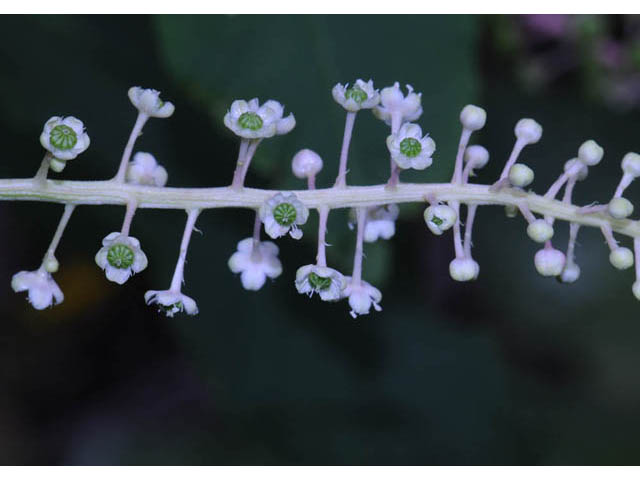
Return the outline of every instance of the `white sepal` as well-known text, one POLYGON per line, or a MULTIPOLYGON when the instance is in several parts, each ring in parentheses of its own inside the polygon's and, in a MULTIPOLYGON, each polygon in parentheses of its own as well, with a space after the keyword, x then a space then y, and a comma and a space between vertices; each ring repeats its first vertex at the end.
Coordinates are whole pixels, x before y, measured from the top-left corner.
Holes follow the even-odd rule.
POLYGON ((260 242, 255 246, 253 238, 247 238, 240 241, 237 246, 237 251, 228 259, 228 266, 233 273, 240 273, 242 286, 247 290, 255 291, 261 289, 265 283, 267 278, 276 279, 282 272, 282 265, 278 258, 279 248, 271 241, 260 242))

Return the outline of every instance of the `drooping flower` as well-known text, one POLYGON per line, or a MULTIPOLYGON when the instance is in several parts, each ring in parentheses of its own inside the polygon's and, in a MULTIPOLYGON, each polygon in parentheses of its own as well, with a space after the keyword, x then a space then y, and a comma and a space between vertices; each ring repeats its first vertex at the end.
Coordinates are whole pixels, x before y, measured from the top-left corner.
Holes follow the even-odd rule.
POLYGON ((148 185, 160 187, 164 186, 167 182, 168 176, 166 169, 158 164, 154 156, 151 153, 137 152, 127 167, 126 176, 126 182, 141 185, 148 185))
POLYGON ((396 134, 389 135, 387 138, 387 146, 393 160, 400 168, 407 169, 411 168, 419 170, 423 170, 431 165, 433 161, 431 157, 436 148, 435 142, 428 135, 422 136, 422 130, 419 125, 405 122, 396 134))
POLYGON ((343 292, 343 297, 347 298, 352 310, 349 312, 354 319, 359 315, 369 314, 372 305, 377 312, 382 310, 379 304, 382 298, 381 291, 364 281, 354 282, 351 277, 345 277, 346 286, 343 292))
POLYGON ((128 95, 132 103, 140 112, 150 117, 166 118, 172 115, 175 109, 174 105, 170 102, 163 102, 160 98, 160 92, 153 89, 146 89, 139 87, 131 87, 128 92, 128 95))
POLYGON ((369 109, 374 107, 380 103, 380 93, 374 88, 372 80, 365 82, 359 78, 350 89, 347 83, 345 86, 339 83, 334 86, 332 90, 332 94, 335 101, 344 107, 347 111, 356 112, 362 109, 369 109))
POLYGON ((266 233, 273 239, 279 238, 288 232, 293 239, 300 239, 304 233, 297 227, 306 223, 309 213, 308 209, 298 199, 296 195, 292 193, 286 194, 278 193, 265 202, 261 207, 259 213, 260 218, 264 224, 266 233))
POLYGON ((406 85, 408 92, 406 96, 403 95, 398 82, 395 82, 393 86, 382 89, 380 96, 380 105, 374 107, 373 112, 376 117, 384 121, 389 125, 391 125, 393 115, 400 117, 400 123, 410 122, 418 119, 421 115, 423 111, 421 104, 421 93, 415 94, 411 85, 406 85))
POLYGON ((323 301, 336 301, 342 298, 343 291, 346 285, 344 276, 336 270, 331 268, 315 265, 306 265, 301 267, 297 270, 295 284, 298 292, 302 294, 307 294, 311 296, 316 292, 323 301))
POLYGON ((240 241, 237 246, 237 251, 229 258, 228 265, 232 273, 241 273, 241 282, 244 289, 256 291, 260 289, 265 283, 267 278, 276 279, 282 272, 282 265, 278 258, 278 254, 279 250, 276 244, 268 241, 255 244, 253 238, 247 238, 240 241))
POLYGON ((289 132, 294 128, 296 123, 294 115, 291 113, 286 117, 283 118, 284 108, 280 103, 274 100, 268 100, 261 106, 258 99, 254 98, 248 102, 244 100, 237 100, 233 102, 229 110, 224 117, 224 124, 237 135, 247 139, 268 138, 276 135, 282 135, 289 132))
POLYGON ((105 270, 106 276, 109 280, 119 284, 124 284, 133 274, 138 273, 146 268, 148 263, 146 256, 140 247, 140 242, 135 238, 124 235, 119 232, 112 232, 103 239, 103 247, 96 253, 95 260, 99 267, 105 270))
POLYGON ((13 275, 11 283, 12 289, 16 292, 28 291, 28 300, 35 309, 40 310, 53 305, 63 302, 64 298, 63 293, 51 275, 44 268, 34 271, 22 271, 13 275))
MULTIPOLYGON (((395 204, 390 204, 381 206, 369 208, 367 211, 364 233, 364 241, 369 243, 377 241, 380 238, 387 240, 393 237, 395 233, 395 223, 399 214, 399 207, 395 204)), ((349 226, 353 228, 353 223, 349 226)))
POLYGON ((54 158, 62 162, 66 162, 75 158, 89 147, 90 141, 89 137, 84 130, 83 122, 73 116, 65 117, 52 116, 45 124, 42 132, 40 138, 41 145, 52 154, 54 158))
POLYGON ((178 291, 169 290, 159 291, 150 290, 145 293, 144 297, 147 305, 155 304, 158 306, 159 310, 166 314, 167 317, 172 317, 177 313, 184 312, 190 315, 196 315, 198 312, 198 308, 196 302, 191 298, 178 291))

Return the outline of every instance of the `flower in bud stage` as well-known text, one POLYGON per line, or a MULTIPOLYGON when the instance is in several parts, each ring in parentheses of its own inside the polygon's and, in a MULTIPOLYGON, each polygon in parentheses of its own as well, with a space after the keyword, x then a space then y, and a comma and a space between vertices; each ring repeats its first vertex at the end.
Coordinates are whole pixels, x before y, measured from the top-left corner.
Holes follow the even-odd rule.
POLYGON ((625 247, 617 247, 610 252, 609 260, 612 265, 616 268, 622 270, 629 268, 634 265, 634 256, 631 250, 625 247))
POLYGON ((624 172, 630 175, 635 178, 640 177, 640 154, 629 152, 623 157, 622 164, 622 168, 624 172))
POLYGON ((167 317, 172 317, 177 313, 184 312, 190 315, 196 315, 198 312, 198 308, 196 302, 191 298, 179 292, 170 290, 158 291, 149 290, 145 293, 144 297, 147 305, 156 304, 161 312, 165 313, 167 317))
POLYGON ((471 258, 455 258, 450 263, 449 268, 449 272, 452 279, 461 282, 475 280, 479 274, 479 265, 471 258))
POLYGON ((534 178, 534 172, 531 168, 524 164, 516 163, 511 168, 509 172, 509 179, 510 183, 514 186, 523 188, 529 185, 533 182, 534 178))
POLYGON ((63 117, 53 116, 45 124, 42 132, 40 138, 41 145, 53 155, 54 171, 61 171, 64 167, 66 161, 74 159, 88 148, 90 144, 90 138, 84 130, 83 122, 74 117, 63 117))
POLYGON ((347 111, 356 112, 362 109, 370 109, 378 105, 380 101, 380 93, 374 88, 372 79, 365 83, 362 79, 358 79, 353 86, 349 88, 348 84, 343 86, 340 82, 334 86, 332 90, 332 94, 335 101, 344 107, 347 111))
POLYGON ((598 164, 601 160, 603 156, 604 152, 603 148, 598 145, 594 140, 588 140, 579 147, 578 158, 583 163, 588 166, 594 166, 598 164))
POLYGON ((344 277, 346 286, 342 293, 343 298, 347 298, 351 309, 350 314, 354 319, 359 315, 364 315, 369 314, 372 306, 377 312, 382 310, 379 304, 382 298, 381 291, 364 281, 354 282, 351 277, 344 277))
POLYGON ((534 144, 538 142, 542 136, 543 130, 542 126, 532 119, 527 118, 523 118, 517 122, 514 131, 516 138, 526 144, 534 144))
POLYGON ((564 163, 564 172, 575 172, 570 176, 574 176, 578 181, 582 181, 587 178, 588 174, 588 168, 586 164, 578 158, 573 158, 564 163))
POLYGON ((636 299, 640 300, 640 281, 635 281, 632 287, 632 291, 636 299))
POLYGON ((166 184, 168 177, 166 169, 158 164, 154 156, 151 153, 137 152, 127 167, 126 176, 126 182, 139 185, 147 185, 161 187, 166 184))
POLYGON ((376 117, 390 125, 394 115, 400 118, 400 123, 409 122, 416 120, 420 117, 423 111, 421 104, 421 93, 415 94, 411 85, 406 85, 408 92, 406 96, 404 96, 397 81, 392 87, 383 88, 380 94, 380 104, 373 108, 373 113, 376 117))
POLYGON ((539 243, 543 243, 552 238, 554 234, 554 229, 546 220, 542 219, 537 219, 529 224, 527 228, 527 233, 530 238, 534 241, 539 243))
POLYGON ((308 209, 299 201, 296 195, 292 193, 286 194, 278 193, 265 202, 261 207, 259 211, 260 218, 264 224, 266 233, 273 239, 279 238, 288 232, 293 239, 300 239, 304 233, 297 226, 306 223, 309 213, 308 209))
POLYGON ((423 216, 426 224, 430 231, 436 235, 440 235, 445 231, 452 227, 457 218, 456 211, 448 205, 440 204, 438 205, 432 205, 425 209, 423 216))
POLYGON ((114 232, 103 238, 103 246, 97 253, 95 257, 96 264, 105 271, 107 279, 119 284, 124 284, 133 274, 138 273, 146 268, 148 263, 147 258, 143 251, 141 250, 139 241, 135 238, 124 235, 119 232, 114 232))
POLYGON ((563 283, 573 283, 579 279, 581 272, 581 270, 579 266, 573 262, 567 262, 561 273, 557 278, 563 283))
POLYGON ((255 244, 253 238, 247 238, 240 241, 237 246, 237 251, 229 258, 228 265, 230 269, 233 273, 240 273, 242 286, 247 290, 258 291, 265 283, 267 278, 276 279, 282 272, 282 265, 278 258, 278 254, 279 250, 276 244, 268 241, 255 244))
POLYGON ((518 208, 514 205, 505 205, 505 215, 509 218, 515 218, 518 214, 518 208))
POLYGON ((609 202, 608 207, 609 214, 613 217, 619 219, 627 218, 633 213, 634 207, 630 201, 622 197, 618 197, 614 198, 609 202))
POLYGON ((323 301, 336 301, 343 297, 343 291, 346 287, 345 278, 341 273, 332 268, 315 265, 306 265, 301 267, 297 270, 295 284, 298 292, 302 294, 307 294, 311 296, 316 292, 323 301))
POLYGON ((553 248, 543 248, 536 253, 534 260, 535 267, 538 273, 543 276, 557 276, 561 274, 565 266, 566 258, 563 252, 553 248))
POLYGON ((470 145, 465 151, 464 155, 464 159, 465 163, 470 164, 472 169, 481 169, 488 163, 489 159, 489 153, 486 148, 480 145, 470 145))
POLYGON ((322 170, 323 166, 322 158, 314 151, 307 149, 303 149, 295 154, 292 160, 292 170, 294 175, 299 179, 308 178, 314 176, 322 170))
POLYGON ((393 237, 395 233, 395 223, 399 214, 399 209, 397 205, 393 204, 368 209, 364 233, 364 241, 371 243, 376 241, 380 238, 387 240, 393 237))
POLYGON ((258 99, 254 98, 249 101, 239 100, 234 101, 224 118, 224 124, 237 135, 246 139, 269 138, 278 135, 286 134, 294 128, 296 123, 293 114, 283 118, 284 108, 279 102, 270 99, 260 106, 258 99))
POLYGON ((396 134, 388 135, 386 143, 393 160, 400 168, 422 170, 430 166, 433 161, 431 157, 436 148, 435 142, 428 135, 422 136, 422 130, 419 125, 405 122, 396 134))
POLYGON ((35 309, 42 310, 50 306, 63 302, 64 298, 63 293, 53 278, 52 275, 43 269, 33 271, 22 271, 13 275, 11 283, 12 289, 16 292, 28 291, 28 300, 35 309))
POLYGON ((479 130, 483 128, 486 122, 486 112, 483 108, 473 105, 466 105, 462 110, 460 114, 460 120, 464 128, 471 131, 475 131, 479 130))
POLYGON ((45 259, 43 263, 43 266, 46 272, 53 273, 57 272, 59 268, 59 263, 57 259, 52 255, 48 255, 45 259))
POLYGON ((160 92, 153 89, 146 89, 139 87, 131 87, 128 92, 129 99, 139 112, 150 117, 167 118, 171 116, 175 109, 174 105, 170 102, 163 102, 160 98, 160 92))

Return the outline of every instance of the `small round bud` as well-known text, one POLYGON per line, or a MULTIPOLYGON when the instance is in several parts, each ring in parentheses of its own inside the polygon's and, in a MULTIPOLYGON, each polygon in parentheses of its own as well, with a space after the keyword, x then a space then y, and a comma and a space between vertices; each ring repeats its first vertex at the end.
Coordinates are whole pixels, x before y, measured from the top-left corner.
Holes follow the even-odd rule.
POLYGON ((529 185, 533 182, 534 178, 534 173, 532 169, 527 166, 523 164, 515 163, 511 168, 509 172, 509 180, 512 185, 523 188, 529 185))
POLYGON ((543 131, 542 126, 532 119, 527 118, 523 118, 517 122, 514 130, 516 138, 523 141, 527 144, 532 144, 536 143, 540 140, 543 131))
POLYGON ((551 248, 544 248, 537 252, 534 258, 535 267, 539 274, 543 276, 557 276, 561 274, 565 265, 565 255, 561 251, 551 248))
POLYGON ((447 205, 433 205, 424 210, 424 219, 426 224, 430 231, 436 235, 440 235, 445 231, 452 227, 458 217, 455 210, 447 205))
POLYGON ((611 264, 616 268, 622 270, 626 269, 634 265, 634 256, 631 250, 625 247, 618 247, 611 251, 609 258, 611 264))
POLYGON ((640 176, 640 155, 633 152, 629 152, 623 157, 622 164, 622 168, 624 172, 636 178, 636 177, 640 176))
POLYGON ((449 270, 451 278, 457 281, 463 282, 466 281, 475 280, 479 273, 479 264, 470 258, 456 258, 449 264, 449 270))
POLYGON ((640 281, 635 281, 632 287, 632 291, 635 297, 639 300, 640 300, 640 281))
POLYGON ((530 238, 536 242, 540 243, 544 243, 552 238, 554 234, 554 229, 548 222, 543 219, 538 219, 528 225, 527 229, 527 233, 530 238))
POLYGON ((486 112, 483 108, 473 105, 467 105, 462 109, 460 116, 460 120, 464 128, 468 130, 474 131, 479 130, 483 128, 486 122, 486 112))
POLYGON ((480 169, 484 167, 488 162, 489 158, 489 153, 486 148, 480 145, 473 145, 466 148, 464 156, 464 161, 469 164, 471 164, 473 169, 480 169))
POLYGON ((54 273, 58 271, 59 267, 59 263, 57 259, 53 256, 47 256, 47 257, 44 262, 44 267, 46 271, 50 273, 54 273))
POLYGON ((623 219, 629 217, 633 213, 634 207, 632 203, 627 199, 622 197, 618 197, 611 200, 608 206, 608 210, 611 216, 617 219, 623 219))
POLYGON ((572 262, 567 262, 567 263, 558 278, 562 283, 573 283, 579 279, 581 272, 580 267, 576 264, 572 262))
POLYGON ((54 158, 52 158, 49 163, 50 165, 50 169, 58 173, 64 170, 64 169, 66 165, 66 161, 64 161, 54 158))
POLYGON ((505 205, 505 215, 509 218, 514 218, 517 216, 518 212, 518 208, 514 205, 505 205))
POLYGON ((581 145, 578 152, 578 159, 588 166, 594 166, 598 164, 601 160, 603 156, 604 152, 603 148, 598 145, 594 140, 588 140, 581 145))
POLYGON ((297 178, 307 178, 316 175, 323 168, 323 162, 320 156, 315 152, 309 149, 303 149, 295 154, 292 160, 292 171, 297 178))
POLYGON ((571 172, 571 175, 579 181, 586 179, 588 174, 588 168, 586 164, 581 161, 577 158, 573 158, 564 163, 564 172, 571 172))

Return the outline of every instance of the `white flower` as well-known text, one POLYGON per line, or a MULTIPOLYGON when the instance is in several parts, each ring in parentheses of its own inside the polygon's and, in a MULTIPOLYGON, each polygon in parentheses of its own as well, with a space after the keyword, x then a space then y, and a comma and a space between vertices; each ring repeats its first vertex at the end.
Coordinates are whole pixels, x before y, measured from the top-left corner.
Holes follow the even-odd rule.
POLYGON ((283 118, 284 108, 279 102, 273 100, 269 100, 260 106, 258 99, 254 98, 249 101, 239 100, 234 101, 224 118, 224 124, 237 135, 245 139, 268 138, 277 134, 279 135, 286 134, 294 128, 296 123, 294 115, 291 112, 288 117, 283 118))
POLYGON ((166 184, 168 177, 166 169, 157 163, 153 155, 149 153, 137 152, 127 167, 126 175, 126 179, 128 183, 161 187, 166 184))
POLYGON ((376 117, 384 121, 390 126, 393 114, 401 116, 401 123, 417 120, 422 115, 421 97, 421 93, 417 94, 413 92, 413 87, 410 85, 406 85, 408 92, 405 98, 397 81, 393 86, 382 89, 380 96, 380 105, 374 107, 373 112, 376 117))
POLYGON ((237 244, 237 251, 229 258, 228 265, 230 269, 233 273, 240 273, 242 285, 246 290, 259 290, 265 284, 267 277, 274 279, 278 277, 282 272, 282 265, 278 258, 279 248, 272 242, 259 242, 255 247, 253 238, 245 238, 237 244))
POLYGON ((154 303, 158 305, 160 311, 162 311, 169 317, 173 317, 175 313, 183 312, 183 311, 190 315, 196 315, 198 312, 198 308, 196 302, 191 298, 179 292, 170 290, 158 291, 149 290, 145 293, 144 297, 147 305, 154 304, 154 303))
POLYGON ((103 247, 96 253, 95 260, 98 266, 105 270, 108 279, 119 284, 124 284, 132 274, 138 273, 146 268, 148 263, 147 258, 143 251, 141 250, 139 241, 135 238, 124 235, 119 232, 114 232, 103 238, 103 247))
POLYGON ((393 204, 382 206, 367 209, 367 215, 365 224, 364 237, 364 242, 374 242, 381 238, 387 240, 393 237, 395 233, 395 223, 399 214, 399 209, 397 205, 393 204))
POLYGON ((423 170, 431 165, 433 161, 431 157, 436 148, 435 142, 428 135, 422 136, 422 130, 419 125, 411 123, 404 123, 396 134, 388 135, 386 143, 392 158, 397 165, 403 169, 407 169, 411 168, 419 170, 423 170))
POLYGON ((455 210, 447 205, 440 204, 436 205, 432 205, 425 209, 423 216, 426 224, 430 231, 436 235, 442 235, 442 233, 453 226, 457 219, 457 214, 455 210))
POLYGON ((300 239, 304 233, 297 226, 306 223, 309 213, 308 209, 297 199, 296 195, 292 193, 286 194, 278 193, 265 202, 261 207, 259 211, 260 218, 264 224, 266 233, 273 239, 279 238, 288 232, 293 239, 300 239))
POLYGON ((38 310, 63 302, 64 298, 63 293, 51 275, 43 269, 33 271, 22 271, 13 275, 11 283, 12 289, 16 292, 28 291, 28 299, 34 308, 38 310))
POLYGON ((381 311, 382 309, 379 304, 382 298, 381 292, 376 288, 364 281, 354 282, 351 277, 344 277, 346 286, 343 292, 343 298, 348 298, 349 304, 352 310, 349 312, 354 319, 359 315, 369 314, 371 306, 377 311, 381 311))
POLYGON ((83 122, 73 116, 65 117, 52 116, 45 124, 42 132, 40 138, 41 145, 52 154, 55 159, 62 161, 72 160, 89 147, 90 143, 89 137, 84 130, 83 122))
POLYGON ((375 107, 380 101, 380 93, 374 88, 372 79, 365 83, 362 79, 358 79, 353 87, 348 88, 348 84, 343 85, 339 83, 334 86, 332 90, 332 94, 335 101, 344 107, 347 111, 356 112, 362 109, 369 109, 375 107))
POLYGON ((307 294, 312 297, 313 293, 318 293, 321 299, 325 301, 336 301, 342 298, 342 294, 345 287, 345 279, 341 273, 331 268, 314 265, 306 265, 301 267, 297 270, 295 284, 298 292, 302 294, 307 294))
POLYGON ((132 103, 140 112, 150 117, 166 118, 172 115, 175 109, 174 105, 170 102, 163 102, 160 98, 160 92, 152 89, 146 89, 139 87, 131 87, 128 92, 128 95, 132 103))

